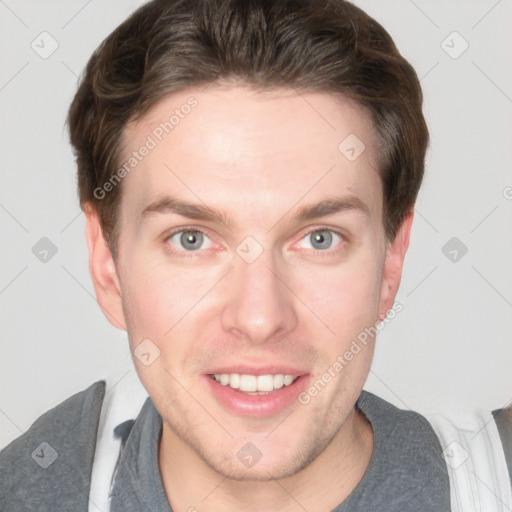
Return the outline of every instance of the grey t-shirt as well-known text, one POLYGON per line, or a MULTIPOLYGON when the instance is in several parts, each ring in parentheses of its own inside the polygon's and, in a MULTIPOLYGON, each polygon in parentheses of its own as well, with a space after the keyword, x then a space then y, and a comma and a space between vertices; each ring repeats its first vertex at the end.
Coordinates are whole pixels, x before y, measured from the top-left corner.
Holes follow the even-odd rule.
MULTIPOLYGON (((370 421, 374 434, 374 447, 369 466, 362 479, 350 495, 331 512, 450 512, 450 494, 448 474, 440 443, 434 431, 426 419, 416 412, 401 410, 370 392, 362 391, 356 405, 370 421)), ((148 397, 127 437, 120 455, 112 489, 111 512, 172 512, 164 490, 158 464, 158 448, 162 426, 162 420, 152 401, 148 397)), ((189 504, 200 510, 200 504, 189 504)))

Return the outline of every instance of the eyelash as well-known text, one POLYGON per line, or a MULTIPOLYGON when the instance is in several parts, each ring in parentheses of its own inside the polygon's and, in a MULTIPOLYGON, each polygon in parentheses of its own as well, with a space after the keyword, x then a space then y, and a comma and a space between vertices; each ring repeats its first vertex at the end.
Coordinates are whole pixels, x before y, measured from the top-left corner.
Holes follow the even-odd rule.
MULTIPOLYGON (((178 255, 189 258, 196 257, 196 253, 198 253, 202 250, 192 251, 181 251, 176 249, 168 243, 169 239, 179 233, 188 232, 186 231, 198 232, 208 237, 208 234, 200 229, 190 226, 184 226, 186 227, 181 227, 165 234, 163 238, 167 251, 174 255, 178 254, 178 255)), ((339 236, 341 240, 336 247, 338 248, 323 250, 306 249, 306 251, 312 251, 317 255, 321 257, 323 252, 330 254, 339 252, 347 239, 346 235, 341 232, 326 226, 320 226, 312 229, 303 234, 299 240, 301 240, 312 233, 320 231, 329 231, 339 236)))

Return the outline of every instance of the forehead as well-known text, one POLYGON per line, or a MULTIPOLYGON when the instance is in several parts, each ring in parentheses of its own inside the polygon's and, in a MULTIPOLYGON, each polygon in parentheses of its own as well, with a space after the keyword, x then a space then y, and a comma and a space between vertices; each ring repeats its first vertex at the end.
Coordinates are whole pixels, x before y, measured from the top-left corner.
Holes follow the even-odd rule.
POLYGON ((363 107, 345 98, 326 93, 297 93, 293 88, 260 92, 247 87, 210 87, 205 89, 191 88, 162 98, 140 121, 125 128, 121 156, 121 165, 131 161, 133 165, 123 180, 122 202, 141 213, 145 206, 166 192, 205 202, 247 208, 258 200, 271 207, 276 204, 291 205, 307 195, 310 200, 332 192, 345 192, 365 197, 377 209, 381 204, 381 191, 375 156, 377 140, 370 115, 363 107))

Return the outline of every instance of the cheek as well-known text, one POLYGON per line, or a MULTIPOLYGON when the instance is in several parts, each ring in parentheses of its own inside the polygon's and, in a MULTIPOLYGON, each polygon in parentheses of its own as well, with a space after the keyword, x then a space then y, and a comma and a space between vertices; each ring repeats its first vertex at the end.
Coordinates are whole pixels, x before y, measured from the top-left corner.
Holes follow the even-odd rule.
POLYGON ((122 278, 123 306, 129 332, 135 337, 146 337, 162 343, 171 338, 173 330, 199 302, 215 281, 215 276, 210 274, 204 269, 199 271, 183 267, 170 269, 168 265, 153 262, 148 258, 141 257, 128 260, 123 268, 132 270, 123 273, 122 278))
POLYGON ((348 264, 332 268, 310 267, 301 280, 301 286, 302 290, 298 295, 305 298, 304 302, 334 333, 336 338, 357 334, 362 329, 375 322, 378 317, 381 273, 379 260, 369 253, 368 257, 361 257, 348 264))

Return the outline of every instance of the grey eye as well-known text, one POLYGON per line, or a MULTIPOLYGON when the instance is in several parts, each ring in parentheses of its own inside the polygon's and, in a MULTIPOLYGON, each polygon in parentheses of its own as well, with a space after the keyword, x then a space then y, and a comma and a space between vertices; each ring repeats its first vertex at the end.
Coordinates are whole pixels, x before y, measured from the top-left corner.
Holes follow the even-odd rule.
POLYGON ((331 230, 321 229, 309 233, 302 239, 307 243, 306 248, 312 249, 323 250, 330 249, 333 244, 333 240, 337 237, 338 240, 342 240, 341 239, 340 235, 331 230))
POLYGON ((207 236, 203 233, 199 231, 195 230, 184 230, 175 233, 169 237, 168 242, 175 247, 182 250, 188 251, 195 251, 202 249, 209 248, 211 244, 207 236), (203 245, 207 242, 205 246, 203 245))
POLYGON ((325 249, 329 248, 332 242, 332 235, 329 231, 324 230, 310 233, 310 239, 313 247, 320 249, 325 249))
POLYGON ((203 234, 197 231, 187 231, 183 232, 180 238, 180 241, 185 249, 191 250, 195 250, 199 249, 202 244, 203 240, 203 234))

